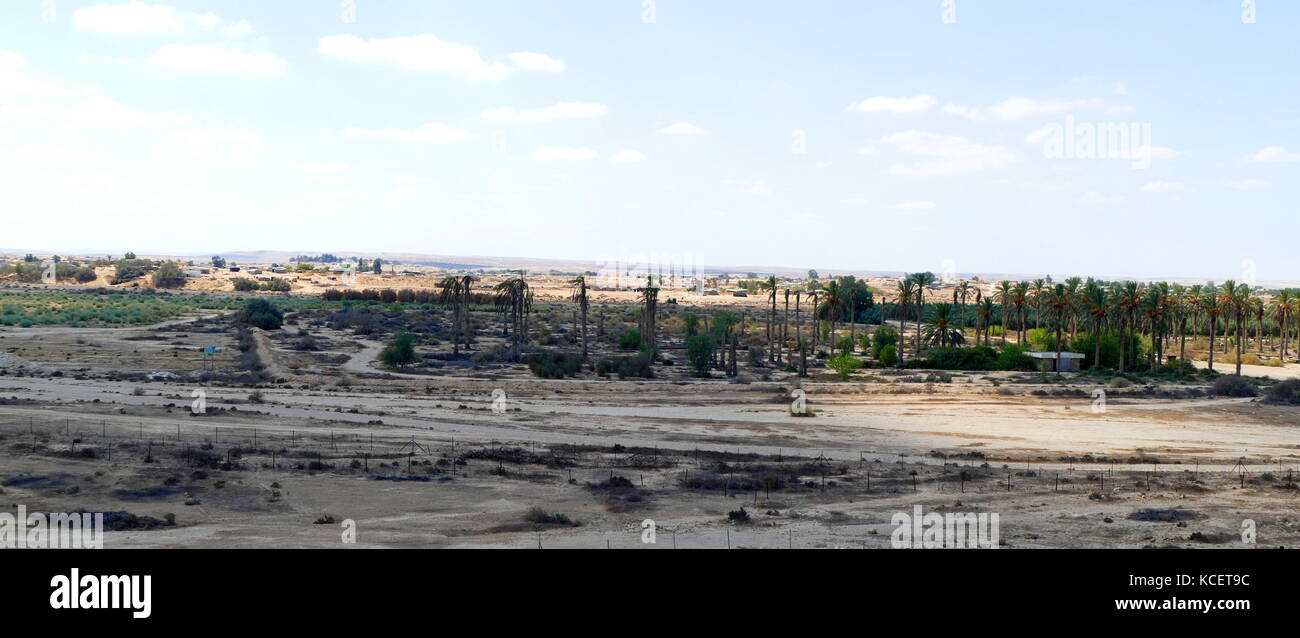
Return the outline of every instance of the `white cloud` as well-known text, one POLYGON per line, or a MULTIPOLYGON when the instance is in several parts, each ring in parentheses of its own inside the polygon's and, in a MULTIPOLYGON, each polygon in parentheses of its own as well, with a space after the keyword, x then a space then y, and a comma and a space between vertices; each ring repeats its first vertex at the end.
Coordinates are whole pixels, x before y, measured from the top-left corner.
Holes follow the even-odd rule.
POLYGON ((878 148, 871 146, 863 146, 858 149, 856 153, 863 155, 878 155, 880 152, 878 148))
POLYGON ((563 72, 566 66, 564 61, 555 59, 544 54, 532 52, 520 52, 516 53, 512 53, 507 56, 518 68, 531 71, 552 72, 563 72))
POLYGON ((1244 179, 1240 180, 1228 180, 1223 183, 1234 190, 1247 191, 1253 191, 1269 189, 1273 187, 1273 183, 1258 179, 1244 179))
POLYGON ((178 13, 173 6, 146 4, 137 0, 123 4, 102 3, 76 10, 72 18, 73 27, 78 30, 120 35, 133 35, 147 33, 176 33, 185 31, 187 27, 193 26, 209 30, 221 21, 215 14, 178 13))
POLYGON ((847 110, 866 113, 910 114, 924 112, 934 107, 939 102, 934 96, 922 94, 908 98, 897 98, 880 96, 872 97, 850 106, 847 110))
POLYGON ((28 74, 26 60, 16 53, 0 49, 0 95, 28 97, 62 97, 93 92, 92 90, 84 88, 71 88, 28 74))
POLYGON ((64 108, 19 106, 8 107, 0 106, 0 124, 11 125, 39 123, 66 128, 110 128, 161 127, 188 121, 189 116, 171 112, 145 112, 124 105, 104 96, 95 96, 73 106, 64 108))
POLYGON ((903 202, 895 205, 894 208, 901 210, 927 210, 934 209, 937 205, 931 201, 912 201, 910 202, 903 202))
POLYGON ((1156 159, 1163 160, 1172 159, 1179 156, 1179 152, 1166 147, 1144 145, 1135 147, 1133 151, 1134 156, 1141 158, 1148 157, 1151 159, 1156 159))
POLYGON ((417 129, 412 130, 396 129, 391 128, 374 130, 357 128, 349 128, 342 131, 345 135, 353 137, 414 142, 450 142, 474 139, 475 135, 467 131, 450 127, 440 123, 435 122, 426 124, 417 129))
POLYGON ((690 136, 701 135, 705 133, 703 129, 688 123, 676 123, 661 129, 660 133, 671 135, 690 136))
POLYGON ((80 54, 77 59, 82 62, 89 63, 126 65, 130 62, 129 58, 125 56, 105 56, 94 54, 80 54))
POLYGON ((1080 196, 1079 203, 1090 205, 1115 205, 1122 202, 1123 198, 1116 196, 1107 196, 1095 191, 1089 191, 1080 196))
POLYGON ((1000 169, 1019 159, 1016 154, 1003 147, 973 143, 961 137, 918 131, 907 131, 889 135, 883 141, 894 146, 903 153, 935 158, 931 161, 908 165, 895 165, 890 168, 890 174, 916 176, 945 175, 963 173, 989 169, 1000 169))
POLYGON ((545 108, 530 110, 518 110, 511 107, 506 107, 490 110, 482 114, 483 118, 499 121, 547 121, 552 120, 593 118, 603 116, 609 113, 609 107, 603 104, 570 102, 556 104, 545 108))
POLYGON ((347 171, 349 167, 346 163, 334 162, 332 163, 293 163, 289 166, 306 173, 319 174, 339 173, 347 171))
POLYGON ((259 136, 245 131, 216 129, 181 129, 169 133, 154 145, 154 155, 157 160, 164 162, 195 161, 205 161, 247 163, 255 160, 260 151, 261 141, 259 136))
POLYGON ((1180 182, 1156 181, 1144 185, 1141 189, 1143 192, 1154 193, 1184 193, 1190 190, 1186 185, 1180 182))
POLYGON ((319 51, 323 54, 351 61, 369 63, 383 62, 407 70, 425 71, 449 73, 460 78, 475 81, 499 80, 509 76, 513 70, 510 66, 497 62, 490 63, 484 60, 473 47, 446 42, 432 35, 424 34, 416 36, 364 39, 347 34, 320 38, 318 46, 319 51))
POLYGON ((767 184, 761 181, 731 180, 727 180, 723 184, 739 193, 748 196, 765 198, 771 196, 773 191, 767 184))
POLYGON ((222 28, 222 33, 228 37, 237 38, 242 38, 252 33, 252 26, 245 19, 238 22, 234 23, 222 28))
POLYGON ((611 157, 611 163, 618 164, 623 164, 638 163, 646 161, 647 157, 641 152, 633 150, 620 150, 611 157))
POLYGON ((1281 146, 1269 146, 1247 156, 1246 161, 1258 163, 1287 163, 1300 161, 1300 153, 1289 151, 1281 146))
POLYGON ((531 157, 535 160, 542 161, 582 161, 596 159, 599 153, 589 148, 565 147, 542 147, 535 150, 531 157))
POLYGON ((25 144, 0 150, 0 155, 11 160, 29 160, 59 162, 87 162, 100 160, 102 156, 97 150, 73 147, 25 144))
POLYGON ((280 74, 286 69, 286 62, 266 52, 244 52, 208 45, 170 44, 158 49, 150 59, 150 63, 156 67, 175 71, 209 73, 230 73, 266 76, 280 74))
POLYGON ((1107 114, 1115 115, 1132 113, 1132 107, 1125 104, 1118 104, 1098 99, 1056 100, 1038 100, 1022 97, 1012 97, 986 108, 979 108, 955 104, 945 105, 941 110, 945 113, 975 119, 985 119, 990 117, 1005 120, 1013 120, 1059 114, 1082 110, 1100 111, 1107 114))

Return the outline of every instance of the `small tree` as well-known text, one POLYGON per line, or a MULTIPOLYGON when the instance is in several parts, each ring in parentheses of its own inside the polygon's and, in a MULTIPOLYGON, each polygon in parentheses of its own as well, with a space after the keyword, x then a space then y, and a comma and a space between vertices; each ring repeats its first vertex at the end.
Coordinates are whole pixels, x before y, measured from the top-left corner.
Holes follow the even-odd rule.
POLYGON ((699 333, 689 337, 686 344, 687 358, 695 375, 699 377, 708 377, 717 345, 711 335, 699 333))
POLYGON ((828 366, 835 370, 839 375, 842 380, 847 381, 854 372, 861 368, 862 364, 861 360, 849 354, 845 353, 828 360, 828 366))
POLYGON ((185 276, 179 265, 175 262, 171 261, 166 261, 154 272, 152 281, 155 288, 178 288, 183 286, 185 282, 185 276))
POLYGON ((267 299, 258 298, 248 300, 240 312, 237 318, 239 322, 260 328, 264 330, 278 330, 283 324, 283 312, 267 299))
POLYGON ((888 344, 881 348, 878 358, 881 363, 887 366, 895 366, 898 362, 897 346, 894 344, 888 344))
POLYGON ((415 336, 408 332, 403 331, 398 333, 392 342, 381 351, 380 356, 382 362, 389 367, 398 367, 412 364, 416 362, 417 358, 414 348, 415 336))

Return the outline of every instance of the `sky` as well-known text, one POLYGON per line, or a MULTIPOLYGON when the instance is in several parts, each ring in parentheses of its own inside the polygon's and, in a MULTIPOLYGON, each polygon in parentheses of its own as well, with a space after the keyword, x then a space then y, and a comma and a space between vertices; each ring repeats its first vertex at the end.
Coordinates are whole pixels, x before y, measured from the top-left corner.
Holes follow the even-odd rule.
POLYGON ((833 2, 756 0, 424 1, 374 0, 129 1, 13 0, 0 4, 0 247, 42 250, 198 254, 245 250, 354 251, 607 260, 618 254, 697 264, 867 270, 1237 279, 1300 280, 1300 252, 1292 248, 1300 155, 1300 3, 1283 0, 1029 2, 1006 0, 860 0, 833 2))

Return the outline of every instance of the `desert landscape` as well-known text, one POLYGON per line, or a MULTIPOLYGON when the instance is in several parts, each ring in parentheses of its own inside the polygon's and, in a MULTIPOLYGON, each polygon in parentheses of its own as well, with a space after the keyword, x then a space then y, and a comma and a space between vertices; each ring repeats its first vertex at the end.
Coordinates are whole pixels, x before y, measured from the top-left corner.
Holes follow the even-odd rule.
POLYGON ((1293 547, 1300 545, 1300 416, 1294 292, 1285 287, 1083 280, 947 278, 928 273, 761 273, 557 264, 555 268, 464 268, 348 258, 339 262, 242 260, 9 254, 0 273, 0 503, 40 510, 113 512, 107 547, 888 548, 896 512, 997 512, 1001 546, 1018 548, 1293 547), (1056 344, 1083 359, 1078 371, 1053 371, 1056 344), (1258 536, 1255 544, 1241 540, 1247 520, 1258 536))

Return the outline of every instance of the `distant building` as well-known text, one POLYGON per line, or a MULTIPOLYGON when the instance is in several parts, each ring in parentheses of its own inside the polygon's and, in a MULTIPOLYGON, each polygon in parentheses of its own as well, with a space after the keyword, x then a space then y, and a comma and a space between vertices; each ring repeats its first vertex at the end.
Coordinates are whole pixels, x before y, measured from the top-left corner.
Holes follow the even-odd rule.
POLYGON ((1040 371, 1049 372, 1079 372, 1082 361, 1086 355, 1081 353, 1061 352, 1059 365, 1057 359, 1058 352, 1053 351, 1048 352, 1026 352, 1028 356, 1035 359, 1040 371))

